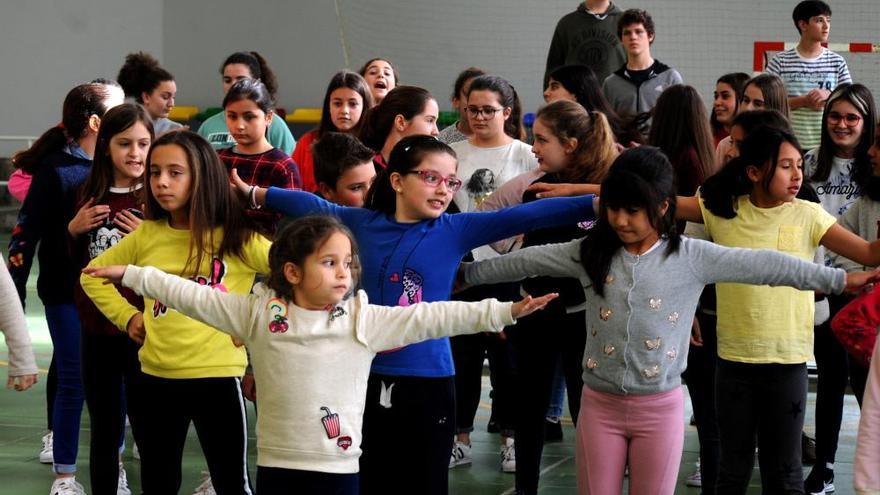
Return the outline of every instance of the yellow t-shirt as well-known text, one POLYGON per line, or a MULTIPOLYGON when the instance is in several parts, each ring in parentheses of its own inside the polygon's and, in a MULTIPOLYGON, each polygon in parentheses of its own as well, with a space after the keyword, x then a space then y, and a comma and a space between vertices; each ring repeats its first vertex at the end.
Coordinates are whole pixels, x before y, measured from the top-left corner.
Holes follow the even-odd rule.
MULTIPOLYGON (((795 364, 805 362, 812 358, 814 298, 813 293, 792 288, 718 283, 716 287, 717 297, 717 313, 718 355, 723 359, 738 362, 795 364)), ((713 215, 700 200, 700 205, 707 233, 714 242, 724 246, 775 250, 811 261, 821 239, 836 220, 818 204, 797 199, 774 208, 759 208, 753 205, 747 196, 740 196, 736 203, 737 216, 730 220, 713 215)))
MULTIPOLYGON (((142 369, 147 374, 165 378, 204 378, 242 376, 247 362, 245 349, 234 345, 229 336, 166 307, 159 301, 145 297, 144 319, 146 331, 145 342, 139 353, 142 369)), ((127 265, 152 266, 172 274, 181 274, 189 254, 190 231, 171 228, 166 220, 144 221, 140 227, 92 261, 89 266, 127 265)), ((252 288, 256 273, 269 273, 268 260, 269 241, 256 234, 245 245, 242 258, 228 254, 223 260, 204 255, 196 281, 229 293, 248 294, 252 288)), ((83 289, 110 321, 125 331, 128 321, 139 311, 124 299, 112 285, 103 285, 101 280, 83 274, 81 280, 83 289)), ((219 228, 214 231, 215 246, 218 247, 224 232, 219 228)))

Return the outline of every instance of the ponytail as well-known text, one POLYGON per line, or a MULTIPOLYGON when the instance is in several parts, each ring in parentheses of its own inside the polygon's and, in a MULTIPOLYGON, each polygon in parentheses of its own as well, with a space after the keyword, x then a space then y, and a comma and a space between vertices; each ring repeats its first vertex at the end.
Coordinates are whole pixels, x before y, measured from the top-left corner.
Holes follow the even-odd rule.
POLYGON ((362 117, 363 125, 360 131, 360 139, 364 144, 378 153, 382 150, 389 135, 390 135, 395 118, 400 115, 409 120, 419 114, 423 113, 428 102, 434 99, 430 92, 422 88, 411 86, 398 86, 388 92, 379 104, 368 111, 366 118, 362 117))
POLYGON ((107 109, 106 101, 110 95, 110 86, 117 86, 115 82, 108 81, 85 83, 77 86, 68 92, 63 103, 62 122, 44 132, 33 144, 30 148, 17 152, 13 157, 14 166, 29 174, 33 174, 46 156, 52 153, 60 151, 68 142, 83 137, 87 132, 89 121, 93 115, 103 116, 107 109))
POLYGON ((569 166, 559 173, 560 177, 567 182, 588 183, 598 184, 603 180, 611 164, 618 155, 613 131, 606 116, 598 111, 588 112, 579 104, 573 101, 559 100, 543 107, 538 112, 536 118, 542 122, 560 142, 569 140, 573 138, 577 140, 577 146, 572 154, 569 166))

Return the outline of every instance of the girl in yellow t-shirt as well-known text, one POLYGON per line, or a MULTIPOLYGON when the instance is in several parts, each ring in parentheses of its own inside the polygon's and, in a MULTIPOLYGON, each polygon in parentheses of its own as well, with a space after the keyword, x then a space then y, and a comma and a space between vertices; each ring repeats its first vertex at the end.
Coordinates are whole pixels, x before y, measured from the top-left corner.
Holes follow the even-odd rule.
MULTIPOLYGON (((800 439, 807 399, 807 362, 812 356, 813 294, 789 288, 718 283, 718 365, 716 377, 718 421, 721 439, 721 465, 718 483, 718 493, 744 492, 751 476, 756 434, 764 489, 772 491, 803 491, 800 439)), ((834 218, 817 205, 795 198, 803 182, 803 161, 797 140, 790 131, 766 126, 754 130, 742 143, 739 155, 703 185, 702 199, 684 198, 679 201, 681 218, 705 223, 707 233, 716 243, 733 247, 774 249, 808 260, 812 259, 819 245, 871 267, 880 260, 880 241, 869 243, 837 225, 834 218)))
MULTIPOLYGON (((131 388, 130 420, 141 457, 142 488, 145 493, 178 493, 181 481, 181 457, 190 422, 195 425, 214 485, 220 493, 252 494, 246 461, 247 425, 240 383, 247 360, 244 349, 213 328, 184 316, 155 299, 145 297, 143 313, 126 301, 112 285, 103 285, 97 278, 81 276, 82 288, 107 318, 142 346, 139 353, 142 372, 126 386, 131 388)), ((177 274, 224 292, 249 294, 257 273, 268 273, 268 240, 254 233, 230 189, 226 169, 207 141, 191 131, 173 131, 155 141, 147 157, 145 180, 147 221, 90 263, 89 267, 127 264, 153 266, 167 272, 177 274)))

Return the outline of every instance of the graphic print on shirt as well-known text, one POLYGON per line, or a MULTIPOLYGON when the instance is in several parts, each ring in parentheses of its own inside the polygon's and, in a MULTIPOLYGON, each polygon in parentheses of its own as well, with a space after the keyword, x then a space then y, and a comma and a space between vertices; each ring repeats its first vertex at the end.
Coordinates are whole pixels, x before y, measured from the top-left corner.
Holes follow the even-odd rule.
POLYGON ((418 303, 422 301, 424 279, 419 273, 411 269, 408 268, 404 270, 404 274, 402 282, 403 287, 403 291, 398 300, 398 306, 409 306, 418 303))
MULTIPOLYGON (((414 270, 406 267, 402 280, 399 273, 395 272, 388 279, 393 283, 398 283, 402 282, 402 292, 398 299, 398 306, 409 306, 418 303, 422 301, 423 293, 424 280, 423 276, 414 270)), ((405 346, 380 352, 377 354, 385 354, 392 353, 404 348, 405 346)))
POLYGON ((268 325, 268 330, 272 333, 284 333, 290 328, 287 320, 288 310, 288 304, 281 298, 276 297, 269 300, 267 304, 267 309, 272 316, 268 325))
MULTIPOLYGON (((220 258, 213 258, 211 262, 211 273, 209 277, 198 275, 190 279, 201 285, 206 285, 225 293, 229 293, 223 282, 227 269, 225 264, 220 258)), ((153 318, 156 319, 167 313, 167 306, 155 299, 152 311, 153 318)))
POLYGON ((821 198, 826 195, 830 197, 837 196, 843 199, 836 212, 829 212, 838 217, 840 216, 860 197, 860 188, 851 178, 851 172, 852 164, 848 165, 847 170, 829 176, 828 180, 823 184, 814 184, 817 195, 821 198))
POLYGON ((320 409, 326 413, 321 419, 322 424, 328 439, 332 439, 340 436, 340 420, 338 414, 333 412, 327 407, 322 406, 320 409))
MULTIPOLYGON (((90 260, 95 258, 111 247, 116 245, 124 236, 125 234, 114 221, 108 218, 104 224, 93 230, 88 233, 88 243, 87 247, 90 260)), ((143 212, 135 208, 127 208, 124 210, 131 213, 138 218, 143 220, 144 216, 143 212)))
POLYGON ((466 188, 469 198, 474 202, 475 206, 478 206, 497 189, 496 179, 493 171, 488 168, 478 168, 467 181, 465 188, 466 188))

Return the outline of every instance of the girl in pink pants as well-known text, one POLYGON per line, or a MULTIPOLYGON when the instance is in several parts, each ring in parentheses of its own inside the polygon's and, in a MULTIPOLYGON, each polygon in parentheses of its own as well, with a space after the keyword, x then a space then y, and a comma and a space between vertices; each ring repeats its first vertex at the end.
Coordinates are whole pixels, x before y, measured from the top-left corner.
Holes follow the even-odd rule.
POLYGON ((497 283, 537 276, 577 277, 585 291, 587 336, 584 357, 583 387, 577 446, 578 484, 579 494, 608 495, 622 492, 625 464, 630 464, 629 494, 673 494, 681 456, 684 420, 681 375, 686 366, 691 324, 699 297, 706 284, 725 282, 795 287, 839 294, 847 285, 859 286, 874 278, 873 273, 851 273, 818 265, 776 251, 735 249, 679 236, 675 224, 676 199, 673 170, 668 160, 659 149, 644 146, 624 151, 614 162, 601 186, 601 207, 597 222, 582 240, 525 248, 514 253, 464 266, 464 279, 467 284, 497 283))

